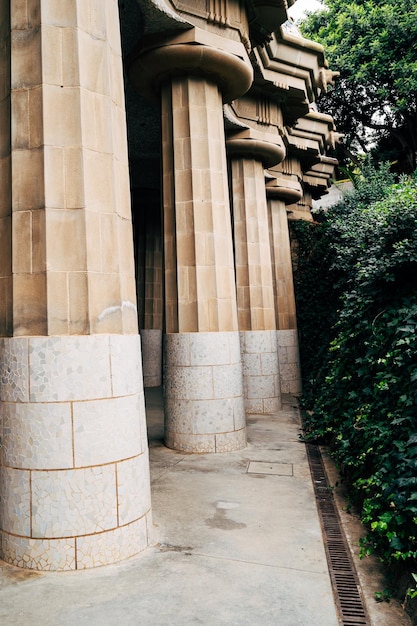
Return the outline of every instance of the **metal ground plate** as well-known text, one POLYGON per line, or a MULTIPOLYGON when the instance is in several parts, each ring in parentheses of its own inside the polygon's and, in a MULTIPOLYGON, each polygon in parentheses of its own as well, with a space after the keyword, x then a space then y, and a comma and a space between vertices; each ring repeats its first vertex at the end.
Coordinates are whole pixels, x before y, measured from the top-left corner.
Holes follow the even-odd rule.
POLYGON ((270 462, 258 461, 250 461, 248 466, 247 473, 258 474, 263 474, 283 476, 293 476, 293 464, 287 463, 270 462))

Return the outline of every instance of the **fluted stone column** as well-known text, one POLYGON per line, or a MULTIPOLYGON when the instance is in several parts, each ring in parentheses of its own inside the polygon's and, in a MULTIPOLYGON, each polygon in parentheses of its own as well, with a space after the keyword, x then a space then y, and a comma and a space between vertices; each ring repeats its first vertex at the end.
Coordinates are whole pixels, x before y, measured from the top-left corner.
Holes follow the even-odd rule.
POLYGON ((228 139, 227 145, 230 158, 233 192, 234 235, 239 328, 244 376, 245 404, 247 413, 273 413, 281 408, 278 355, 276 340, 276 327, 269 230, 265 185, 264 167, 275 164, 284 158, 285 152, 283 145, 278 136, 273 136, 270 141, 258 137, 256 131, 244 131, 228 139))
POLYGON ((242 45, 232 44, 232 51, 221 50, 228 42, 197 30, 184 37, 194 39, 192 44, 175 42, 145 53, 139 58, 129 73, 140 89, 148 74, 151 85, 161 84, 165 282, 165 302, 166 324, 164 373, 166 444, 175 449, 193 452, 225 452, 246 446, 246 433, 236 300, 235 282, 222 101, 244 93, 251 85, 252 71, 242 45))
MULTIPOLYGON (((11 113, 10 109, 11 103, 10 77, 11 67, 10 2, 1 2, 0 7, 0 321, 0 337, 9 334, 12 326, 12 241, 11 229, 11 113)), ((2 415, 0 411, 0 428, 2 415)), ((0 382, 0 394, 1 392, 1 380, 0 382)))
POLYGON ((154 212, 146 221, 145 249, 144 260, 144 314, 143 327, 140 332, 142 347, 144 387, 157 387, 162 384, 163 312, 163 257, 161 223, 159 212, 154 212))
POLYGON ((1 32, 7 34, 2 43, 1 74, 12 78, 5 88, 2 82, 1 128, 3 133, 0 149, 2 176, 0 215, 6 243, 0 256, 2 284, 13 284, 13 296, 1 310, 0 369, 0 393, 3 434, 1 453, 1 517, 2 559, 17 566, 41 570, 73 570, 112 563, 134 555, 148 546, 151 523, 149 472, 141 362, 137 320, 123 85, 117 0, 68 0, 64 3, 35 0, 28 2, 10 1, 10 16, 4 1, 0 6, 1 32))
POLYGON ((302 190, 299 183, 288 180, 273 179, 268 182, 266 189, 268 201, 268 208, 270 223, 272 265, 275 278, 274 282, 277 326, 277 342, 278 346, 280 381, 282 393, 299 394, 301 390, 301 380, 298 341, 296 311, 290 242, 286 205, 295 203, 301 198, 302 190))

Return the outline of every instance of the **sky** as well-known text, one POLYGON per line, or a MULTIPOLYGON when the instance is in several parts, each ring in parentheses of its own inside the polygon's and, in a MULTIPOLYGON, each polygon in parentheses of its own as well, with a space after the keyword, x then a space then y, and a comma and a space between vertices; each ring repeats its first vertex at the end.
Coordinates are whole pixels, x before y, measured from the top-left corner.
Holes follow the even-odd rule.
POLYGON ((288 10, 288 14, 296 21, 304 16, 305 11, 313 11, 322 8, 322 6, 318 0, 297 0, 293 6, 288 10))

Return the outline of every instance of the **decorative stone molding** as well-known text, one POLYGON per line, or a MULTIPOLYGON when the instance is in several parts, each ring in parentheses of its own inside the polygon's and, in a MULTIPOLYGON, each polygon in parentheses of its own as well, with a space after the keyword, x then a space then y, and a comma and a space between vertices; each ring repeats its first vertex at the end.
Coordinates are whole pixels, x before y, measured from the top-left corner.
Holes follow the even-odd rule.
POLYGON ((321 155, 319 159, 310 169, 307 173, 314 173, 315 176, 320 177, 320 176, 327 179, 333 175, 335 167, 337 166, 338 161, 334 158, 322 155, 321 155))
POLYGON ((341 133, 335 132, 334 130, 330 130, 327 142, 327 146, 325 146, 329 149, 333 149, 334 150, 337 144, 342 140, 345 135, 341 133))
POLYGON ((306 164, 309 165, 317 159, 320 153, 320 144, 316 137, 310 137, 310 138, 298 136, 291 128, 287 128, 286 142, 288 154, 296 157, 300 161, 302 170, 305 168, 306 164))
POLYGON ((195 25, 201 27, 204 23, 224 36, 231 39, 235 39, 240 36, 241 40, 248 39, 249 35, 249 27, 247 15, 246 6, 237 0, 205 0, 198 2, 194 0, 172 0, 172 4, 174 5, 177 12, 195 25))
POLYGON ((242 129, 248 129, 249 127, 247 121, 242 119, 237 116, 231 104, 224 104, 223 107, 224 120, 225 124, 225 129, 229 131, 239 131, 242 129))
POLYGON ((318 76, 317 86, 325 93, 327 93, 327 89, 328 85, 334 86, 336 77, 337 79, 340 75, 340 72, 331 70, 326 68, 321 68, 319 72, 319 78, 318 76))
POLYGON ((327 192, 331 179, 334 175, 335 169, 338 163, 337 159, 321 155, 303 174, 303 185, 309 188, 312 198, 317 199, 327 192))
MULTIPOLYGON (((335 143, 335 130, 333 118, 329 115, 310 110, 307 115, 298 119, 292 128, 287 128, 287 146, 289 154, 298 159, 302 170, 302 183, 305 189, 304 196, 305 203, 299 198, 297 209, 297 215, 303 219, 312 219, 307 214, 304 207, 311 207, 311 198, 315 199, 327 192, 329 181, 337 164, 337 160, 326 156, 326 151, 330 145, 335 143)), ((290 218, 295 219, 295 212, 290 218)))
POLYGON ((282 29, 281 31, 273 33, 270 41, 263 46, 259 46, 253 50, 253 58, 256 65, 256 83, 265 90, 273 97, 274 93, 282 98, 282 106, 286 123, 291 125, 300 117, 308 113, 309 107, 309 102, 313 102, 319 94, 320 71, 326 64, 323 47, 316 43, 291 34, 282 29))
MULTIPOLYGON (((313 222, 313 217, 311 213, 312 205, 312 199, 311 189, 308 184, 304 184, 304 180, 302 181, 303 191, 303 196, 296 204, 288 205, 287 210, 288 221, 294 221, 302 219, 303 220, 313 222)), ((322 187, 321 191, 326 192, 322 187)))
POLYGON ((305 139, 308 141, 315 141, 317 144, 317 150, 318 154, 324 154, 328 145, 335 138, 330 136, 335 130, 333 118, 329 115, 314 111, 310 111, 307 115, 298 119, 292 128, 287 129, 290 142, 292 138, 305 139))
POLYGON ((176 12, 167 0, 140 0, 139 3, 145 19, 145 33, 147 34, 164 32, 165 31, 176 31, 184 29, 185 30, 192 27, 191 23, 176 12))
POLYGON ((249 0, 248 4, 250 7, 249 11, 250 19, 250 25, 251 39, 255 45, 263 44, 271 39, 271 35, 273 31, 278 30, 283 23, 288 19, 287 9, 293 5, 296 0, 276 0, 275 2, 271 0, 249 0))
POLYGON ((283 118, 279 103, 274 101, 268 96, 257 89, 253 88, 245 95, 235 100, 229 105, 225 105, 225 113, 227 125, 227 130, 239 130, 242 128, 251 128, 261 133, 268 134, 267 140, 277 143, 272 139, 272 135, 276 135, 281 136, 284 129, 283 118))

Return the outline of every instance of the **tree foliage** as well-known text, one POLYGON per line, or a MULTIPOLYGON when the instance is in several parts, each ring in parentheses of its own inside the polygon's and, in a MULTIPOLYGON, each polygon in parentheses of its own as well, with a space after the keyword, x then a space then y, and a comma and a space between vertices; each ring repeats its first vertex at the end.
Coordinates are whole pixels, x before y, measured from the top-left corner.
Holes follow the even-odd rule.
MULTIPOLYGON (((312 360, 303 370, 309 392, 304 399, 311 411, 307 421, 307 429, 309 438, 330 441, 355 501, 361 509, 362 519, 369 529, 363 551, 377 549, 386 562, 401 561, 414 563, 417 558, 417 332, 417 177, 392 185, 383 185, 383 170, 370 179, 362 181, 361 188, 323 216, 323 223, 311 230, 307 256, 319 265, 324 283, 320 296, 329 305, 326 349, 321 355, 322 363, 312 360), (326 255, 320 265, 320 251, 326 249, 326 255), (368 201, 373 194, 375 201, 368 201)), ((314 307, 310 312, 310 319, 300 316, 300 328, 304 342, 316 320, 314 307)), ((306 295, 306 277, 297 270, 295 277, 297 293, 306 295)), ((304 237, 306 227, 295 226, 304 237)))
POLYGON ((417 6, 414 0, 323 0, 324 10, 310 14, 300 26, 304 35, 321 43, 324 47, 331 68, 340 72, 334 88, 319 103, 321 109, 333 115, 339 131, 345 133, 345 155, 370 150, 369 145, 373 142, 372 151, 379 161, 387 159, 399 161, 398 171, 413 172, 416 165, 417 139, 417 6))

